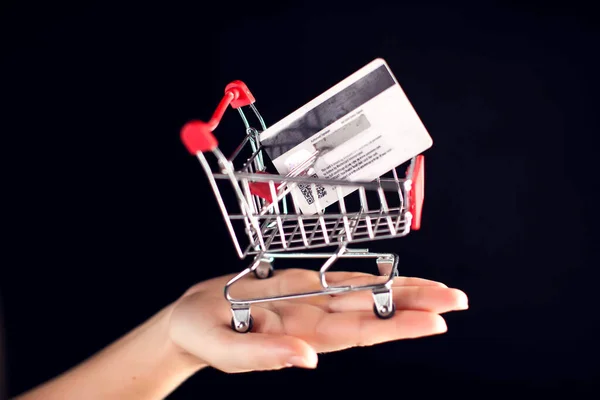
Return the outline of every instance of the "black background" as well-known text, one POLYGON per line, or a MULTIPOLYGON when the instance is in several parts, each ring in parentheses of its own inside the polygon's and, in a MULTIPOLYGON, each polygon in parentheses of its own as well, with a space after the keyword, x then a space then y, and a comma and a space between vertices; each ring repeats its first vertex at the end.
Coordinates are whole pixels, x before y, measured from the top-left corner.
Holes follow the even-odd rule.
MULTIPOLYGON (((363 388, 399 396, 416 389, 421 396, 454 388, 464 392, 505 387, 516 392, 564 389, 576 392, 593 388, 598 372, 597 263, 593 262, 593 202, 590 195, 595 185, 595 137, 599 132, 596 84, 599 30, 593 9, 573 2, 438 4, 424 2, 387 4, 372 1, 257 4, 249 2, 187 6, 111 5, 106 2, 83 2, 76 6, 2 2, 2 184, 4 240, 0 284, 4 308, 8 393, 13 396, 71 367, 145 320, 197 281, 242 269, 246 263, 237 259, 208 184, 196 160, 185 151, 178 130, 189 118, 209 119, 227 83, 238 78, 247 82, 268 125, 280 119, 376 57, 385 58, 433 137, 435 146, 427 153, 427 198, 422 230, 403 239, 374 244, 374 249, 391 249, 401 254, 401 274, 435 279, 464 290, 470 297, 470 311, 447 315, 449 332, 443 336, 392 343, 321 356, 318 370, 228 375, 210 370, 201 371, 173 394, 172 399, 198 398, 209 384, 264 393, 277 383, 317 390, 319 384, 339 388, 363 388)), ((244 133, 236 113, 229 111, 218 133, 225 151, 235 147, 244 133)))

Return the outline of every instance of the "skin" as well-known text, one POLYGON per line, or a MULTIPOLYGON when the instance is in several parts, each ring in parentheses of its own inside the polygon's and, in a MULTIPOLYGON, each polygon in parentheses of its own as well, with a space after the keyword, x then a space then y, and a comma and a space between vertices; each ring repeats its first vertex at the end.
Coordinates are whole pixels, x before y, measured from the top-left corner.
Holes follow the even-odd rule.
MULTIPOLYGON (((334 296, 321 296, 253 305, 254 329, 248 334, 235 333, 230 327, 231 314, 229 304, 223 297, 223 286, 233 276, 224 276, 202 282, 192 287, 181 297, 135 329, 109 346, 63 374, 15 398, 15 400, 52 399, 163 399, 186 380, 204 368, 211 367, 228 373, 273 370, 291 367, 316 368, 319 354, 403 339, 416 338, 445 333, 447 328, 441 313, 468 309, 468 297, 461 291, 430 280, 402 277, 396 278, 393 285, 394 299, 397 310, 393 318, 384 321, 373 314, 373 300, 370 292, 357 292, 334 296)), ((281 270, 268 280, 244 279, 236 284, 232 293, 234 297, 270 296, 321 289, 318 272, 303 270, 281 270)), ((326 275, 330 285, 360 285, 373 282, 382 278, 360 273, 333 272, 326 275)))

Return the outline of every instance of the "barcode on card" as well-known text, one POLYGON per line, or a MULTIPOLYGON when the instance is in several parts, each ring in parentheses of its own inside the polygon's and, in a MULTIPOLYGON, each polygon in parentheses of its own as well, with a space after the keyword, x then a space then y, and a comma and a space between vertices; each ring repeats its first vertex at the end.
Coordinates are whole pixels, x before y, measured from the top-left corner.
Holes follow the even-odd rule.
MULTIPOLYGON (((315 200, 314 195, 311 184, 299 184, 298 186, 304 198, 309 205, 313 204, 315 200)), ((327 194, 326 189, 321 185, 316 185, 316 190, 318 199, 324 198, 327 194)), ((314 178, 318 178, 317 174, 314 174, 309 177, 314 178)))

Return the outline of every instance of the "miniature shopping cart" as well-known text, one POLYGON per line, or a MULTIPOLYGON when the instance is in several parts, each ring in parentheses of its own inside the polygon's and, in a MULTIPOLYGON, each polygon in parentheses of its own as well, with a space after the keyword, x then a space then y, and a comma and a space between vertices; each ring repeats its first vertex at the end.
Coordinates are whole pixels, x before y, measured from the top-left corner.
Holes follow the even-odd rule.
POLYGON ((255 99, 242 81, 234 81, 226 87, 224 96, 209 122, 191 121, 182 128, 181 137, 187 149, 198 158, 207 176, 240 259, 252 258, 250 265, 226 284, 224 291, 232 312, 231 326, 236 332, 245 333, 252 330, 253 322, 250 309, 252 304, 312 296, 339 294, 364 290, 371 291, 374 299, 374 313, 382 319, 392 318, 395 310, 392 293, 393 278, 398 275, 398 255, 374 253, 364 249, 350 249, 347 245, 405 236, 412 230, 419 230, 424 191, 424 157, 419 155, 410 160, 401 179, 397 168, 390 171, 391 177, 382 177, 372 182, 363 182, 315 178, 313 166, 325 150, 317 150, 284 176, 268 172, 265 149, 259 139, 266 126, 255 105, 255 99), (251 273, 258 279, 269 278, 273 273, 273 261, 277 259, 322 259, 323 263, 319 271, 321 288, 317 291, 269 297, 242 299, 231 297, 230 289, 237 281, 251 273), (358 286, 332 286, 327 282, 326 273, 338 259, 374 259, 383 278, 381 283, 358 286), (242 142, 229 158, 223 154, 213 133, 228 106, 238 110, 246 129, 246 134, 242 142), (298 188, 309 194, 318 211, 313 216, 300 211, 297 195, 298 188), (319 205, 320 192, 324 188, 337 191, 339 200, 333 205, 323 208, 319 205), (232 190, 239 205, 235 212, 229 212, 222 195, 222 184, 232 190), (246 106, 250 108, 260 123, 260 130, 251 126, 243 110, 246 106), (214 171, 206 156, 207 152, 216 157, 217 166, 214 171), (238 235, 235 230, 244 229, 244 235, 238 235), (352 192, 343 196, 343 190, 352 192))

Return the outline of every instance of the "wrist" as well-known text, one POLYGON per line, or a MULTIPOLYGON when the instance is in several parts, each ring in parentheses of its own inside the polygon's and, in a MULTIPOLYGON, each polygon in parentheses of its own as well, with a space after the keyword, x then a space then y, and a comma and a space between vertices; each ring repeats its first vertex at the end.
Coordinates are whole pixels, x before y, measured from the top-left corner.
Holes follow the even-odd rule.
POLYGON ((164 337, 166 352, 169 358, 173 364, 184 371, 188 371, 192 374, 204 368, 208 367, 208 364, 182 347, 173 340, 171 336, 171 331, 170 327, 171 323, 171 317, 175 304, 171 304, 159 313, 162 336, 164 337))
POLYGON ((91 400, 113 398, 133 400, 142 399, 162 399, 198 371, 208 365, 182 349, 172 341, 169 332, 170 316, 174 306, 168 306, 139 326, 89 359, 58 377, 18 397, 19 400, 40 399, 87 399, 91 400))

